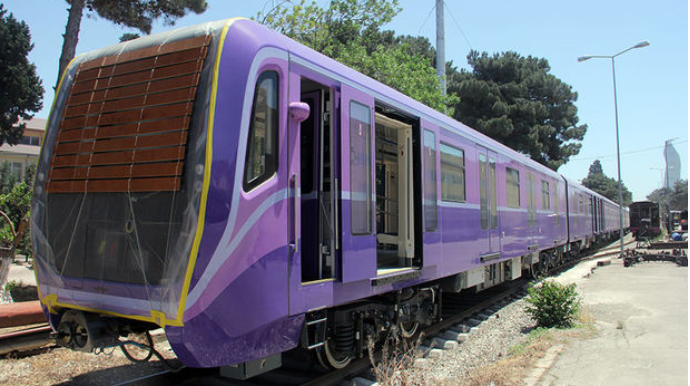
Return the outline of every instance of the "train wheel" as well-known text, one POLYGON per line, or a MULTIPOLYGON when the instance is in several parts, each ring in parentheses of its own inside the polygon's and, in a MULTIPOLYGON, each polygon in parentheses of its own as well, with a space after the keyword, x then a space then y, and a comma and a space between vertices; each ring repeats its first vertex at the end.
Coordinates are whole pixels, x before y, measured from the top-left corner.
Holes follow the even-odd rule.
POLYGON ((546 252, 542 252, 539 257, 540 257, 539 263, 537 265, 537 274, 542 277, 547 275, 551 260, 551 256, 547 253, 546 252))
POLYGON ((352 356, 348 354, 335 351, 332 347, 331 339, 330 338, 326 340, 324 345, 316 350, 316 355, 319 362, 324 368, 329 369, 334 369, 338 370, 346 367, 350 364, 353 358, 352 356))

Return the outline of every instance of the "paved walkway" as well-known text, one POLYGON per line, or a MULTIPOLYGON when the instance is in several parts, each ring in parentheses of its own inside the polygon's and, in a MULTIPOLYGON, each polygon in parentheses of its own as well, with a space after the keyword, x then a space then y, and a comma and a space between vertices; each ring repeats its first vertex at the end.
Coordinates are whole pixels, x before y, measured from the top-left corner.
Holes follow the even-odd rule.
POLYGON ((596 269, 588 278, 584 278, 597 261, 586 262, 558 277, 558 281, 577 284, 584 308, 593 316, 597 332, 594 338, 570 342, 561 349, 560 354, 552 355, 551 363, 540 366, 542 370, 537 385, 546 386, 688 385, 688 268, 667 262, 640 263, 628 268, 623 267, 621 259, 611 259, 611 264, 596 269))

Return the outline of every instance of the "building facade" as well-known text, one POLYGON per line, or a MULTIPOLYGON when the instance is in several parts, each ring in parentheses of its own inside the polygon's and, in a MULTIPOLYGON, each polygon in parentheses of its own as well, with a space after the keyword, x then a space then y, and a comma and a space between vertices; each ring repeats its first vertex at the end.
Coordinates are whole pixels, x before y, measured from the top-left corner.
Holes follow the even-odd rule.
POLYGON ((0 147, 0 165, 7 161, 10 166, 10 172, 16 175, 19 181, 23 181, 28 165, 37 164, 47 120, 40 118, 34 118, 29 120, 21 120, 19 121, 27 124, 23 134, 24 135, 17 145, 10 145, 4 142, 0 147))

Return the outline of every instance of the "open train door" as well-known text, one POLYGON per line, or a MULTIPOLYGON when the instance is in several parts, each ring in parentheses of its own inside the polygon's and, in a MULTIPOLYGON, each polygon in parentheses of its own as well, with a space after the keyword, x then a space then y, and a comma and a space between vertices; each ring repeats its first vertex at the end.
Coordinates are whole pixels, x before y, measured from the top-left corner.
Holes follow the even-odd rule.
POLYGON ((340 277, 343 282, 350 282, 369 278, 376 274, 376 235, 374 229, 374 176, 373 172, 374 158, 373 133, 374 127, 374 99, 369 95, 343 84, 341 90, 340 150, 341 154, 340 192, 341 204, 341 227, 342 253, 340 277))

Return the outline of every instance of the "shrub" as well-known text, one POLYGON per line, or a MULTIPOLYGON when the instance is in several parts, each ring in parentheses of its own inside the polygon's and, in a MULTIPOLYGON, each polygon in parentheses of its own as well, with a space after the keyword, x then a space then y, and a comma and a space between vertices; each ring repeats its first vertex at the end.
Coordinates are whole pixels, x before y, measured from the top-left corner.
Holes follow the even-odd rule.
POLYGON ((553 281, 545 281, 539 286, 530 286, 528 290, 529 297, 526 300, 531 306, 526 307, 526 311, 531 314, 533 319, 537 321, 537 326, 549 328, 555 327, 560 328, 567 328, 572 327, 575 317, 579 310, 579 301, 575 283, 566 286, 553 281))

